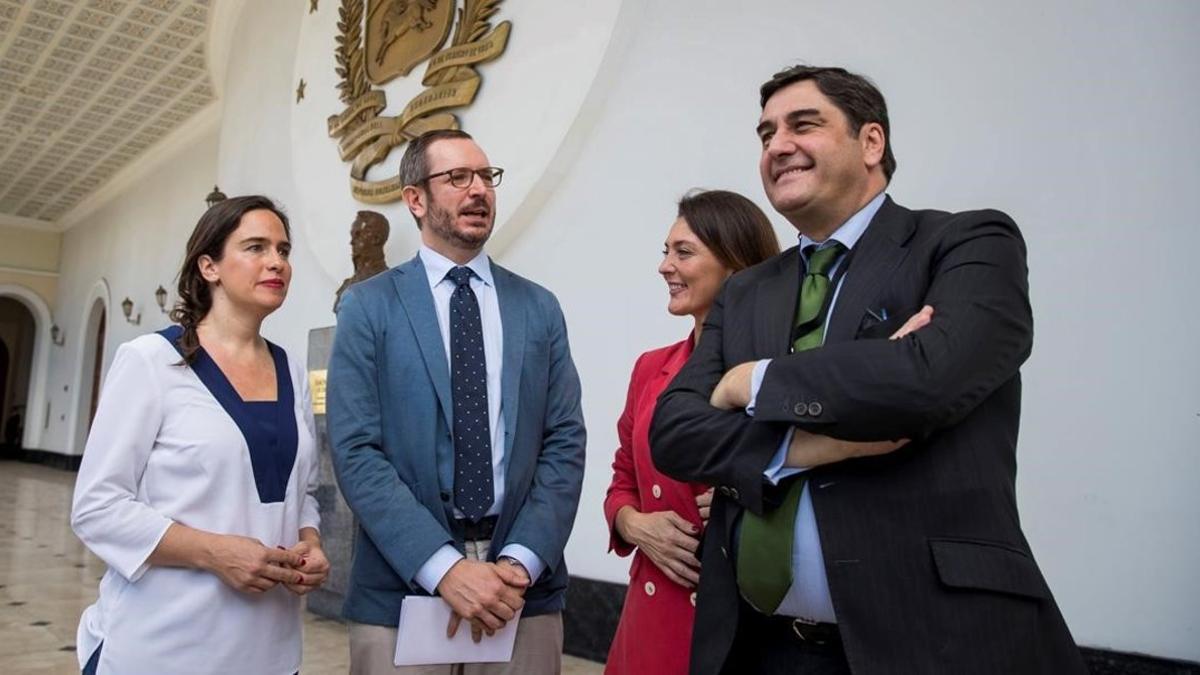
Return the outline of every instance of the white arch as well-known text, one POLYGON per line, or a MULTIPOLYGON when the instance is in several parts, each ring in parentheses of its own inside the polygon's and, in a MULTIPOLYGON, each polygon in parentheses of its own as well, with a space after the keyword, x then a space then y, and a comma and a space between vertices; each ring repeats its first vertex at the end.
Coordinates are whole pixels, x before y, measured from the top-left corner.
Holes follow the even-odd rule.
MULTIPOLYGON (((107 280, 102 278, 92 286, 86 297, 78 326, 79 338, 75 361, 75 379, 73 387, 67 428, 67 452, 71 455, 81 455, 84 448, 78 444, 78 422, 84 403, 82 393, 85 377, 90 377, 90 373, 84 373, 85 354, 89 346, 95 351, 95 345, 89 345, 89 320, 96 301, 101 302, 104 308, 106 325, 105 341, 112 332, 111 294, 107 280)), ((104 360, 105 346, 101 345, 100 353, 102 378, 106 367, 104 360)), ((92 396, 96 396, 100 392, 92 392, 92 396)))
POLYGON ((223 0, 210 9, 206 55, 208 70, 218 103, 221 104, 225 89, 228 62, 239 20, 245 5, 245 0, 223 0))
POLYGON ((50 311, 44 300, 33 291, 21 285, 9 283, 0 283, 0 297, 11 297, 22 303, 33 315, 35 326, 35 334, 32 365, 29 388, 26 399, 26 410, 24 434, 22 444, 24 448, 39 449, 44 428, 45 411, 47 403, 46 386, 49 353, 52 346, 51 330, 52 320, 50 311))

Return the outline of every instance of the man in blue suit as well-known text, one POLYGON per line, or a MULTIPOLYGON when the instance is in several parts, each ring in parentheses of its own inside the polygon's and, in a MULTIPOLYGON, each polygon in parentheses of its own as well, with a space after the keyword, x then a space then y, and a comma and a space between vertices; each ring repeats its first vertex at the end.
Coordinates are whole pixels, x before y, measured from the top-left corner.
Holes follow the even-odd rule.
POLYGON ((472 666, 471 673, 556 673, 561 669, 563 597, 569 576, 562 556, 576 513, 584 469, 585 430, 580 407, 580 384, 570 354, 562 310, 551 292, 491 262, 482 249, 494 226, 495 188, 503 175, 466 132, 433 131, 409 143, 400 167, 405 201, 420 228, 422 245, 413 260, 351 287, 342 298, 329 370, 327 416, 334 466, 340 487, 359 524, 344 614, 350 622, 351 670, 353 674, 462 672, 451 664, 429 668, 396 668, 392 660, 402 599, 410 595, 439 595, 452 609, 449 633, 466 619, 476 640, 503 627, 521 611, 512 662, 472 666))

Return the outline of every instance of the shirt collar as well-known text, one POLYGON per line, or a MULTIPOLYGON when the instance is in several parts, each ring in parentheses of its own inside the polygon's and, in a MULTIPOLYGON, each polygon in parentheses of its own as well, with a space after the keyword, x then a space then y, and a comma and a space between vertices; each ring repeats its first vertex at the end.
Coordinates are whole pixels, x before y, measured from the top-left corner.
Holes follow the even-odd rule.
MULTIPOLYGON (((425 269, 430 287, 434 288, 445 279, 448 272, 459 265, 453 261, 447 258, 426 245, 422 243, 418 252, 425 269)), ((481 250, 475 257, 464 266, 470 268, 487 286, 494 286, 489 257, 481 250)))
POLYGON ((861 237, 883 203, 887 193, 882 191, 861 209, 835 230, 831 236, 823 242, 818 243, 802 233, 799 238, 800 252, 807 261, 806 248, 811 245, 822 248, 835 241, 841 243, 847 250, 851 250, 861 237))

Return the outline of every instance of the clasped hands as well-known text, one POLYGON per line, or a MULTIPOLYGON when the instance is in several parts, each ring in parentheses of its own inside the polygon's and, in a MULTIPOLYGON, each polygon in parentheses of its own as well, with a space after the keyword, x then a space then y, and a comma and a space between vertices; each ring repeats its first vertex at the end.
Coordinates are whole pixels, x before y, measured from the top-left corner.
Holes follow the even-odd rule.
POLYGON ((470 622, 473 642, 479 643, 484 633, 490 636, 514 619, 524 604, 524 593, 532 583, 527 571, 522 565, 504 557, 496 563, 492 563, 462 558, 447 571, 437 586, 438 593, 452 609, 451 618, 447 630, 447 637, 454 637, 463 619, 470 622))
POLYGON ((212 547, 207 564, 203 565, 233 589, 250 594, 262 593, 280 584, 296 595, 304 595, 322 585, 328 576, 330 565, 320 546, 319 539, 311 538, 302 540, 290 548, 269 548, 257 539, 235 535, 218 535, 212 547))
POLYGON ((295 582, 285 583, 285 587, 294 594, 302 596, 319 587, 324 583, 328 576, 330 565, 318 541, 307 541, 303 540, 285 551, 299 556, 300 560, 292 570, 298 573, 295 582))
MULTIPOLYGON (((909 439, 893 441, 861 442, 848 442, 794 428, 785 463, 785 467, 806 468, 835 462, 850 458, 886 454, 908 443, 909 439)), ((751 381, 756 362, 741 363, 727 371, 710 395, 710 404, 718 409, 727 410, 746 408, 751 401, 751 381)), ((926 326, 931 322, 934 312, 933 307, 927 305, 906 321, 904 325, 889 337, 890 340, 898 340, 926 326)))
MULTIPOLYGON (((639 549, 668 579, 685 588, 694 588, 698 583, 701 564, 697 556, 701 529, 685 518, 672 510, 642 513, 629 504, 619 510, 614 519, 614 526, 621 538, 639 549)), ((707 523, 713 491, 709 490, 694 497, 703 523, 707 523)))

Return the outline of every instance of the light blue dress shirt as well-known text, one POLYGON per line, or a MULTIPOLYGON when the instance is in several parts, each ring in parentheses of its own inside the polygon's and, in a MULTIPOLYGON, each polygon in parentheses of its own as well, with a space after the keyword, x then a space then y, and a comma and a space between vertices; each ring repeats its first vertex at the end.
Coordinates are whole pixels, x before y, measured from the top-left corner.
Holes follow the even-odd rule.
MULTIPOLYGON (((802 618, 809 621, 833 623, 837 621, 829 591, 821 544, 809 487, 806 482, 802 491, 796 516, 792 556, 793 581, 775 614, 802 618)), ((816 242, 805 235, 799 237, 800 254, 807 265, 808 259, 804 249, 815 244, 819 250, 837 242, 852 250, 883 203, 886 194, 882 192, 843 224, 824 242, 816 242)), ((764 472, 764 477, 773 484, 807 469, 784 467, 788 447, 793 435, 793 429, 789 429, 781 445, 764 472)), ((751 380, 751 401, 745 410, 753 417, 757 396, 771 360, 765 359, 756 363, 751 380)), ((828 312, 833 313, 844 276, 838 281, 828 312)), ((847 257, 845 253, 829 272, 834 276, 847 257)), ((829 328, 827 320, 823 328, 829 328)))
MULTIPOLYGON (((501 407, 501 372, 503 353, 503 333, 499 305, 489 259, 485 253, 481 252, 465 265, 475 273, 469 282, 479 304, 487 370, 487 387, 492 457, 494 500, 486 515, 499 515, 504 500, 505 433, 506 429, 501 407)), ((449 303, 456 286, 445 275, 458 264, 422 244, 418 252, 428 277, 448 364, 451 360, 449 303)), ((448 569, 465 556, 448 543, 433 554, 422 566, 416 576, 416 581, 432 595, 448 569)), ((545 565, 534 552, 525 546, 513 543, 506 545, 499 555, 514 558, 526 568, 532 581, 536 581, 545 565)), ((455 515, 461 517, 461 513, 455 508, 455 515)))

